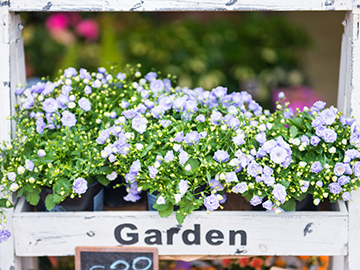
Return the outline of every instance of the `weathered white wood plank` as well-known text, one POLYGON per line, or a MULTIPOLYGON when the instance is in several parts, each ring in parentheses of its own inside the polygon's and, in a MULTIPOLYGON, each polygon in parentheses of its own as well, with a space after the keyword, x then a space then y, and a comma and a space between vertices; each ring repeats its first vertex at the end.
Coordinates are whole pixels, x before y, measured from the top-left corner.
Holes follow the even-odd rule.
POLYGON ((294 212, 277 215, 275 213, 236 211, 219 211, 208 214, 202 211, 197 212, 187 217, 183 225, 179 227, 174 216, 164 219, 159 217, 158 212, 117 212, 113 211, 105 212, 64 212, 60 213, 20 212, 19 205, 13 217, 15 232, 15 248, 17 256, 69 255, 73 255, 76 246, 114 246, 121 245, 144 246, 157 246, 160 255, 294 255, 347 255, 348 220, 347 213, 337 212, 294 212), (237 236, 231 236, 235 231, 237 236))
MULTIPOLYGON (((360 69, 360 45, 359 32, 360 18, 358 12, 348 12, 346 15, 345 34, 347 38, 347 46, 346 55, 342 56, 347 58, 346 71, 347 69, 346 80, 345 95, 348 95, 348 105, 345 112, 354 116, 358 124, 360 123, 360 76, 358 76, 360 69)), ((360 221, 360 192, 358 191, 353 193, 352 198, 353 202, 349 204, 349 254, 347 260, 347 269, 354 270, 359 269, 360 261, 360 248, 359 244, 360 238, 360 229, 359 225, 360 221)), ((353 1, 356 2, 359 4, 359 1, 353 1)))
POLYGON ((180 11, 219 10, 272 10, 276 11, 285 10, 350 10, 353 8, 353 2, 350 0, 265 0, 199 0, 195 1, 189 0, 100 0, 74 1, 68 0, 10 0, 10 10, 13 11, 167 11, 171 10, 180 11))

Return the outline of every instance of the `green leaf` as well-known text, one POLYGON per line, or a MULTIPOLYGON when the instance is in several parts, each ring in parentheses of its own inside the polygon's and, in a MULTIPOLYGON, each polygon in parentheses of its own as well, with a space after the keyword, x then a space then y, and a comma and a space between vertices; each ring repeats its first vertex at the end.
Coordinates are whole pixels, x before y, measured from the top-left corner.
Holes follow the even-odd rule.
POLYGON ((38 190, 33 190, 33 192, 25 192, 25 196, 27 201, 32 205, 34 205, 34 206, 38 204, 40 198, 39 194, 40 193, 36 191, 38 190))
POLYGON ((285 202, 285 203, 281 205, 281 208, 286 211, 292 211, 296 210, 296 203, 295 199, 291 199, 285 202))
POLYGON ((298 196, 293 196, 296 200, 301 201, 304 199, 305 199, 305 198, 307 195, 307 193, 302 193, 298 196))
POLYGON ((171 215, 173 211, 173 206, 170 202, 168 205, 168 208, 164 210, 160 211, 159 209, 158 212, 161 217, 167 217, 171 215))
POLYGON ((98 175, 96 178, 99 183, 105 186, 107 186, 110 182, 110 180, 109 180, 103 175, 98 175))
POLYGON ((291 126, 290 129, 290 133, 294 139, 296 137, 298 133, 298 129, 294 126, 291 126))
POLYGON ((102 167, 100 169, 101 172, 105 172, 107 174, 111 174, 113 171, 110 167, 106 166, 102 167))
POLYGON ((150 143, 144 150, 141 155, 141 157, 144 157, 153 147, 153 143, 150 143))
POLYGON ((182 213, 180 212, 181 213, 176 212, 176 219, 180 225, 183 223, 186 216, 182 213))
POLYGON ((168 202, 164 204, 159 204, 155 203, 153 206, 153 208, 159 211, 165 211, 171 206, 172 208, 172 204, 168 202))
POLYGON ((8 199, 2 198, 0 200, 0 208, 9 208, 13 207, 13 205, 8 199), (7 206, 7 202, 9 201, 10 202, 10 206, 7 206))
POLYGON ((48 210, 51 210, 55 205, 60 203, 64 198, 64 197, 58 194, 54 193, 47 195, 47 196, 45 200, 45 205, 48 210))

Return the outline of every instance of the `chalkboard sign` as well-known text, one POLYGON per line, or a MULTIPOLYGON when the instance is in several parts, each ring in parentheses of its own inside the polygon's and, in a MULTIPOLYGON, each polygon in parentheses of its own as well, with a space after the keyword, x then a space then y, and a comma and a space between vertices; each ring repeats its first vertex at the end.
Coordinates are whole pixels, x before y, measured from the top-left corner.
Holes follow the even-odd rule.
POLYGON ((149 247, 91 247, 81 246, 75 248, 75 270, 110 270, 114 269, 125 270, 158 270, 158 252, 157 248, 149 247))

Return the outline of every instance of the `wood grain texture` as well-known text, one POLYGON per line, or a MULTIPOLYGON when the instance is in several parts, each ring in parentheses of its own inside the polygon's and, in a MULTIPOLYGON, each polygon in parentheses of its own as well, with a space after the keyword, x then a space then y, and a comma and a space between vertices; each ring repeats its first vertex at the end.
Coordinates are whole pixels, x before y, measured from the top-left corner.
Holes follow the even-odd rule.
POLYGON ((203 11, 227 10, 231 11, 236 10, 271 10, 275 11, 288 10, 350 10, 354 7, 352 0, 262 0, 199 0, 195 1, 189 0, 177 0, 173 1, 169 0, 94 0, 81 1, 61 0, 12 0, 10 3, 10 10, 13 11, 198 11, 205 10, 203 11))
MULTIPOLYGON (((347 213, 339 212, 294 212, 277 215, 273 213, 240 211, 217 211, 210 214, 200 211, 192 214, 186 218, 183 225, 179 226, 173 215, 166 219, 160 218, 157 212, 100 212, 68 212, 59 213, 21 212, 18 206, 14 214, 14 220, 16 252, 17 256, 74 255, 75 246, 115 246, 120 245, 115 235, 120 235, 125 240, 130 240, 135 233, 138 237, 138 241, 130 246, 153 246, 158 248, 160 255, 303 255, 347 255, 348 220, 347 213), (197 225, 199 233, 199 244, 185 244, 183 240, 187 230, 194 231, 197 225), (218 230, 224 235, 219 245, 211 245, 207 239, 210 230, 218 230), (240 242, 240 234, 235 239, 235 245, 230 244, 230 230, 246 232, 246 239, 245 244, 240 242), (155 233, 149 230, 159 230, 161 244, 150 245, 144 240, 155 233), (123 224, 132 224, 137 229, 125 227, 122 231, 116 233, 116 228, 123 224), (168 234, 169 229, 178 230, 171 238, 170 244, 168 234)), ((193 234, 190 232, 188 240, 192 240, 193 234)), ((213 239, 214 243, 220 239, 213 239)))

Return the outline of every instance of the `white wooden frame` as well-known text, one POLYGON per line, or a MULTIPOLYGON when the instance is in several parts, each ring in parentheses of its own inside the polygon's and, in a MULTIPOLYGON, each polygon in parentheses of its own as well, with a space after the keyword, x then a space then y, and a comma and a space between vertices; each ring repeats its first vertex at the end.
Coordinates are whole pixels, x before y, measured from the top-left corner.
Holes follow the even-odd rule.
MULTIPOLYGON (((354 116, 359 122, 360 104, 360 68, 360 0, 182 0, 89 0, 85 1, 75 0, 0 0, 0 109, 0 140, 10 139, 11 123, 5 118, 12 113, 12 108, 15 101, 13 93, 18 82, 24 83, 25 79, 24 57, 21 33, 22 25, 16 11, 186 11, 213 11, 217 10, 240 11, 262 10, 283 11, 318 11, 339 10, 346 11, 342 44, 338 102, 339 109, 354 116)), ((247 246, 247 255, 281 254, 286 255, 334 255, 332 269, 359 269, 360 261, 360 212, 360 192, 353 192, 353 201, 346 207, 340 202, 340 211, 322 212, 285 213, 277 216, 271 213, 233 212, 219 212, 208 215, 204 213, 196 213, 188 217, 183 226, 191 228, 196 221, 209 230, 208 223, 215 224, 215 220, 227 217, 230 225, 221 225, 221 229, 242 222, 249 233, 255 230, 260 222, 265 223, 269 230, 258 239, 252 238, 255 242, 247 246), (307 239, 299 232, 304 233, 304 225, 312 224, 312 232, 307 239), (292 237, 293 246, 286 240, 285 236, 292 237), (295 245, 297 240, 303 245, 295 245), (271 237, 271 232, 276 235, 271 237)), ((116 219, 128 222, 134 222, 139 219, 145 224, 157 224, 165 230, 176 223, 172 216, 164 222, 156 214, 145 212, 111 212, 89 213, 88 212, 47 214, 26 212, 24 200, 20 200, 14 213, 8 211, 8 221, 7 228, 11 230, 13 236, 8 242, 0 244, 0 269, 22 269, 19 256, 62 255, 74 254, 74 245, 117 245, 106 234, 104 225, 93 226, 85 220, 102 220, 102 225, 116 219), (83 235, 95 229, 96 241, 89 241, 89 236, 83 235), (76 233, 64 234, 71 229, 76 233), (96 238, 99 233, 105 240, 96 238), (62 226, 54 226, 58 220, 62 226), (55 245, 61 247, 56 251, 55 245)), ((195 254, 201 257, 210 254, 229 254, 228 248, 206 251, 200 251, 190 248, 168 251, 160 247, 160 256, 184 255, 195 254)))

